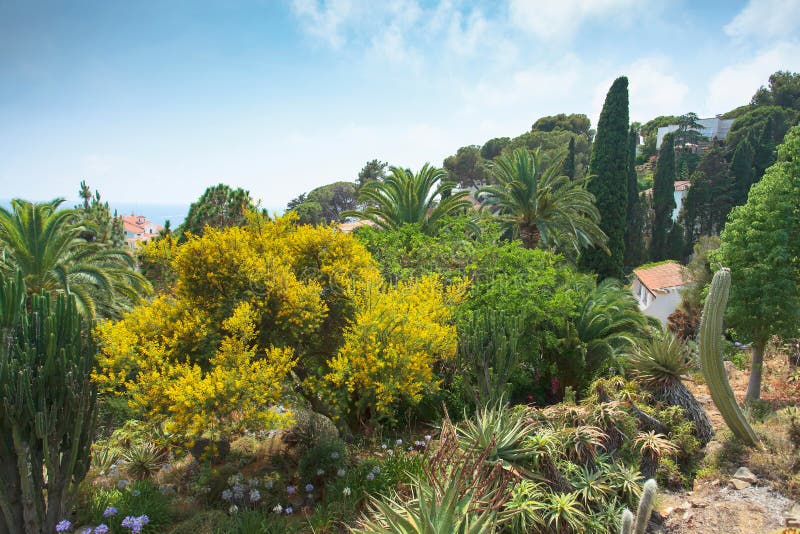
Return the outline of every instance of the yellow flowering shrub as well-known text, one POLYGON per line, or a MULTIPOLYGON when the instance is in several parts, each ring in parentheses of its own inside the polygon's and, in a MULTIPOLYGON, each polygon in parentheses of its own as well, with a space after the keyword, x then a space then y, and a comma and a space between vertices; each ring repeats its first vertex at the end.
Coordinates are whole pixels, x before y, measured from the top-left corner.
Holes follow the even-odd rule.
MULTIPOLYGON (((169 358, 165 353, 163 346, 155 345, 144 347, 135 363, 135 378, 125 382, 131 405, 137 412, 152 420, 167 420, 167 430, 184 436, 217 435, 249 428, 280 427, 290 420, 290 413, 274 408, 279 405, 286 378, 295 363, 292 350, 270 347, 261 356, 255 342, 257 336, 256 321, 259 316, 249 303, 243 301, 223 323, 222 328, 226 334, 206 369, 200 365, 184 359, 169 358)), ((114 347, 106 343, 104 352, 114 347)), ((98 382, 106 378, 98 376, 98 382)))
POLYGON ((164 236, 150 240, 140 247, 136 252, 142 274, 150 281, 157 293, 165 293, 175 281, 176 276, 172 266, 172 261, 178 250, 178 242, 171 233, 164 236))
POLYGON ((103 390, 126 395, 134 409, 153 420, 169 421, 175 430, 190 436, 216 429, 231 429, 252 424, 279 425, 287 416, 270 411, 267 405, 277 403, 290 369, 305 381, 325 374, 328 362, 342 344, 342 330, 354 317, 359 293, 381 279, 370 253, 352 237, 328 227, 298 226, 292 215, 275 220, 249 213, 247 226, 221 229, 207 228, 202 237, 190 236, 186 243, 170 248, 147 250, 148 257, 165 258, 169 253, 175 278, 171 295, 163 295, 134 309, 117 322, 105 322, 96 328, 102 348, 94 378, 103 390))
POLYGON ((444 289, 438 276, 428 276, 420 279, 400 283, 395 287, 379 288, 374 286, 358 296, 358 309, 354 322, 344 333, 344 344, 337 355, 330 362, 330 371, 324 378, 322 393, 332 396, 341 412, 349 412, 360 420, 391 417, 400 400, 415 405, 427 394, 435 392, 440 384, 433 369, 437 363, 451 359, 456 355, 457 343, 456 330, 452 320, 452 306, 462 300, 466 289, 466 283, 457 284, 444 289))

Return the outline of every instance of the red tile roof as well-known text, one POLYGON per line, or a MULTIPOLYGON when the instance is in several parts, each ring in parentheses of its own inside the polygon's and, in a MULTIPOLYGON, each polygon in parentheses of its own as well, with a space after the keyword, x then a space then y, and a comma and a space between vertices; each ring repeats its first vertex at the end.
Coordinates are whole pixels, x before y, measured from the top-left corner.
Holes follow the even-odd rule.
POLYGON ((339 224, 338 227, 339 230, 344 233, 349 233, 358 228, 364 226, 377 226, 375 223, 369 220, 364 219, 351 222, 347 222, 339 224))
POLYGON ((681 286, 685 284, 684 270, 683 266, 675 262, 670 261, 665 263, 650 267, 638 269, 634 269, 633 272, 646 287, 652 291, 673 287, 681 286))

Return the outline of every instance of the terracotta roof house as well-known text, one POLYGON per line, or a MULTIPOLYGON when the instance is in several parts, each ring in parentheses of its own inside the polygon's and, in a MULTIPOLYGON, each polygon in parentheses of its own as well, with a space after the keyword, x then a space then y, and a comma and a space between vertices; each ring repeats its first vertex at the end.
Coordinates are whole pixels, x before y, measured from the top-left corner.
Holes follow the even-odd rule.
POLYGON ((344 233, 349 233, 360 227, 365 226, 370 226, 375 227, 377 226, 374 222, 364 219, 354 221, 342 223, 337 226, 338 230, 344 233))
POLYGON ((149 221, 145 216, 132 214, 122 216, 123 225, 125 236, 125 240, 130 248, 135 248, 141 244, 143 244, 160 233, 163 227, 149 221))
POLYGON ((634 295, 637 299, 641 310, 647 315, 657 318, 665 325, 668 317, 677 307, 681 300, 680 290, 685 287, 687 280, 684 267, 675 261, 668 261, 656 265, 639 268, 633 271, 634 278, 631 288, 634 295))

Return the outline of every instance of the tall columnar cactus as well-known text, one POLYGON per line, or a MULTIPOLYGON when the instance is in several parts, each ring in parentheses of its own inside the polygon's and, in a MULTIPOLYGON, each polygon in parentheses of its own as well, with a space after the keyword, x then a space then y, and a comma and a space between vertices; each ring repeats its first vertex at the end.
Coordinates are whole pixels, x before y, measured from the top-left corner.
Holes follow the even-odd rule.
POLYGON ((721 413, 727 425, 738 439, 750 446, 757 446, 758 438, 744 416, 736 401, 728 380, 723 363, 722 352, 722 330, 723 318, 728 299, 731 281, 730 269, 722 268, 714 275, 702 315, 699 337, 700 345, 700 358, 702 371, 709 388, 713 401, 721 413))
POLYGON ((653 508, 655 497, 657 490, 657 484, 654 479, 650 479, 645 482, 637 510, 635 521, 633 515, 627 508, 623 511, 621 523, 621 534, 644 534, 646 530, 653 508))
POLYGON ((54 301, 45 293, 27 298, 22 277, 8 278, 0 274, 0 411, 0 534, 13 534, 54 532, 56 523, 67 515, 76 486, 84 477, 89 467, 91 442, 96 423, 96 390, 89 380, 95 353, 87 328, 76 308, 74 297, 60 296, 54 301))

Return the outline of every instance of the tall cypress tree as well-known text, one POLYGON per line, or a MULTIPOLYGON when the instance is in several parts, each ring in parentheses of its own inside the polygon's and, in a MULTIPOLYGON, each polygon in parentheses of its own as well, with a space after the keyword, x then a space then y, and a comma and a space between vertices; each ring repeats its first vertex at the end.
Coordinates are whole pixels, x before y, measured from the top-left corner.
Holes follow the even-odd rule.
POLYGON ((627 184, 629 160, 629 112, 628 79, 623 76, 614 81, 607 95, 600 117, 590 162, 590 179, 587 188, 596 197, 596 205, 602 217, 600 227, 608 237, 609 254, 597 248, 586 250, 582 255, 580 263, 582 268, 598 273, 600 278, 613 277, 621 278, 623 274, 623 265, 625 242, 627 199, 627 184))
POLYGON ((776 160, 776 146, 773 137, 773 131, 772 120, 768 120, 765 125, 756 141, 753 145, 754 149, 753 163, 755 175, 754 178, 754 183, 759 181, 766 171, 776 160))
POLYGON ((563 168, 563 174, 567 176, 572 180, 576 179, 575 178, 575 142, 574 137, 570 137, 567 155, 564 161, 563 168))
POLYGON ((654 216, 652 235, 650 246, 650 256, 652 261, 660 261, 669 258, 668 236, 672 226, 672 213, 676 206, 674 197, 675 165, 674 139, 671 133, 664 137, 659 153, 654 176, 653 198, 654 216))
POLYGON ((638 134, 632 125, 629 134, 629 155, 627 185, 627 221, 625 237, 625 247, 624 262, 625 266, 632 267, 645 263, 644 236, 644 217, 643 206, 640 200, 638 181, 635 165, 638 134))
POLYGON ((741 205, 745 203, 747 199, 747 195, 751 186, 754 182, 755 175, 753 167, 754 149, 749 139, 746 138, 739 142, 732 156, 730 167, 730 172, 733 183, 733 188, 732 199, 733 205, 741 205))

